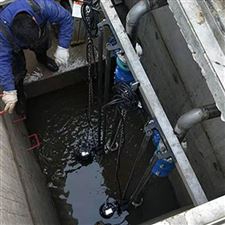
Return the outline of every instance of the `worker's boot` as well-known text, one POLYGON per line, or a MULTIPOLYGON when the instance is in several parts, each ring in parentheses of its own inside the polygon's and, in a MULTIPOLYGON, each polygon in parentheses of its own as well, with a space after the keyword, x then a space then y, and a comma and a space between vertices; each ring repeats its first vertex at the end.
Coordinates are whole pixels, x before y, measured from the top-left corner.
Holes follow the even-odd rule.
POLYGON ((21 116, 25 116, 26 114, 26 97, 24 92, 23 81, 22 79, 16 86, 18 101, 16 104, 15 109, 15 110, 17 114, 17 115, 21 116))
POLYGON ((21 116, 25 116, 26 114, 26 98, 24 94, 19 96, 18 94, 18 102, 16 103, 15 110, 17 114, 17 115, 21 116))
POLYGON ((56 63, 53 59, 49 57, 45 54, 36 54, 36 57, 39 63, 43 64, 46 68, 53 72, 57 72, 59 69, 58 65, 56 63))

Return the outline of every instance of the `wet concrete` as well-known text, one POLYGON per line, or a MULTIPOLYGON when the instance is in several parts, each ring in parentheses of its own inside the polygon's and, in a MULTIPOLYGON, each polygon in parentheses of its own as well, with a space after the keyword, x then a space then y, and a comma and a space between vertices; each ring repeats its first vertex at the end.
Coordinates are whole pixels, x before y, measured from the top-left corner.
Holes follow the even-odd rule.
MULTIPOLYGON (((102 218, 99 213, 99 207, 106 201, 107 197, 114 199, 119 198, 118 188, 118 184, 115 179, 115 174, 117 151, 103 156, 97 156, 91 164, 85 165, 81 165, 77 158, 77 151, 87 143, 89 128, 87 121, 87 87, 84 83, 75 86, 71 86, 64 89, 31 99, 28 103, 28 115, 27 126, 30 132, 36 132, 41 136, 42 147, 35 152, 43 172, 47 178, 47 184, 51 191, 62 225, 93 225, 98 221, 103 221, 112 224, 119 224, 126 218, 122 225, 128 224, 135 225, 147 220, 151 219, 178 208, 178 205, 171 185, 168 179, 155 179, 149 183, 145 190, 143 205, 137 209, 132 208, 120 215, 114 215, 112 219, 107 220, 102 218)), ((146 122, 146 119, 141 112, 133 112, 128 115, 126 122, 126 143, 121 156, 121 166, 119 174, 122 189, 124 188, 134 161, 139 149, 143 135, 143 127, 146 122)), ((152 149, 151 145, 143 157, 134 176, 128 196, 132 191, 143 173, 151 155, 152 149)), ((92 121, 93 128, 91 132, 92 140, 93 145, 97 140, 97 112, 93 112, 92 121)), ((108 112, 107 127, 112 127, 112 113, 108 112)))

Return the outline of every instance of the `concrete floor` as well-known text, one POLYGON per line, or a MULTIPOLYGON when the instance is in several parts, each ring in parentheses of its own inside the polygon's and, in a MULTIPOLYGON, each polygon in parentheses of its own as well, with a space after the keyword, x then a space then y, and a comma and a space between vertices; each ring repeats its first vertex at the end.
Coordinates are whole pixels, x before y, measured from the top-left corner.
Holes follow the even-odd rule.
MULTIPOLYGON (((61 66, 58 71, 54 73, 50 71, 44 66, 38 63, 35 56, 34 52, 29 50, 25 50, 27 69, 28 72, 24 82, 25 84, 25 88, 26 94, 28 98, 33 97, 44 94, 48 92, 54 91, 57 89, 64 88, 64 87, 75 83, 81 80, 86 79, 86 76, 82 76, 81 74, 87 74, 85 67, 87 66, 86 55, 86 43, 82 43, 78 45, 74 45, 75 40, 84 40, 85 37, 78 38, 77 35, 74 35, 69 51, 70 53, 69 63, 67 67, 61 66)), ((52 45, 48 52, 48 56, 54 58, 54 54, 56 50, 57 46, 57 39, 55 34, 54 29, 52 29, 51 36, 52 45)))
MULTIPOLYGON (((42 65, 39 64, 36 59, 34 52, 27 50, 25 51, 27 66, 28 73, 26 78, 25 79, 25 84, 28 84, 36 81, 48 79, 48 78, 59 75, 63 73, 83 67, 87 65, 85 54, 86 54, 86 47, 85 43, 74 47, 70 47, 70 55, 69 64, 66 68, 61 66, 58 72, 54 73, 50 71, 42 65)), ((48 50, 48 55, 53 58, 55 57, 53 56, 57 46, 55 38, 53 36, 52 47, 48 50)))

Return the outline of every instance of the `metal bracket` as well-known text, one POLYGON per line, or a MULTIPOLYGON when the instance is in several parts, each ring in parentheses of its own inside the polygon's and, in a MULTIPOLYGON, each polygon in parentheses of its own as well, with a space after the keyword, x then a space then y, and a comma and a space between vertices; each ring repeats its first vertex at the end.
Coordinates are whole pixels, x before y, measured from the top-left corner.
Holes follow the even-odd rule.
POLYGON ((144 130, 146 134, 146 136, 151 136, 153 134, 152 130, 153 132, 154 122, 152 119, 151 121, 150 121, 145 125, 144 130))
POLYGON ((171 159, 175 164, 175 159, 173 154, 170 150, 166 149, 166 147, 159 150, 156 150, 155 153, 156 157, 160 160, 161 159, 171 159))
POLYGON ((15 118, 12 122, 13 124, 17 124, 25 120, 26 120, 26 115, 21 116, 23 117, 15 118))
MULTIPOLYGON (((102 30, 104 26, 105 27, 108 27, 111 32, 112 30, 110 26, 110 24, 108 20, 109 19, 103 19, 102 21, 97 24, 99 25, 97 25, 99 30, 102 30)), ((121 48, 120 47, 120 46, 117 44, 113 46, 108 43, 106 45, 106 49, 109 51, 113 51, 121 48)), ((115 38, 114 32, 113 35, 115 38)), ((118 43, 118 41, 116 42, 118 43)))
POLYGON ((29 151, 39 148, 41 145, 38 135, 35 133, 27 137, 31 140, 33 140, 31 139, 35 140, 36 143, 26 150, 29 151))
POLYGON ((120 49, 119 45, 117 44, 113 46, 108 43, 106 45, 107 50, 110 51, 114 51, 115 50, 120 49))
POLYGON ((103 29, 104 25, 105 27, 109 27, 110 30, 117 41, 117 44, 113 46, 108 44, 107 42, 106 49, 109 51, 113 51, 119 49, 121 49, 121 46, 118 44, 119 42, 117 39, 115 34, 108 19, 106 19, 108 18, 104 19, 100 22, 98 23, 98 27, 99 29, 103 29))
POLYGON ((131 88, 133 91, 137 91, 140 85, 141 84, 137 81, 131 84, 131 88))
POLYGON ((109 24, 107 20, 105 19, 102 20, 102 21, 97 24, 99 25, 97 25, 99 29, 104 27, 105 26, 109 26, 109 24))
POLYGON ((152 120, 148 123, 147 127, 151 130, 151 133, 153 133, 153 130, 156 129, 159 133, 161 138, 164 145, 164 148, 162 145, 161 148, 155 151, 155 155, 156 155, 158 159, 166 159, 171 158, 175 164, 176 160, 173 153, 168 144, 165 138, 162 133, 159 125, 157 121, 156 120, 152 120))

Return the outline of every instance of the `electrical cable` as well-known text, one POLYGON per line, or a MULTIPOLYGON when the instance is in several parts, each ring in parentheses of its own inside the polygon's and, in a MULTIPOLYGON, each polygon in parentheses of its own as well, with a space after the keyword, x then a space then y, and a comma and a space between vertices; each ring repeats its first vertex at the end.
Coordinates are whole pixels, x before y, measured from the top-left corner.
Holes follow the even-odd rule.
POLYGON ((140 160, 146 150, 151 137, 150 135, 145 135, 142 142, 141 146, 136 158, 135 157, 135 161, 132 168, 126 185, 123 193, 123 197, 121 198, 125 199, 132 179, 136 168, 137 164, 140 160))
MULTIPOLYGON (((118 124, 119 124, 120 119, 116 117, 119 116, 117 117, 121 117, 122 113, 123 110, 127 111, 125 112, 137 110, 138 108, 138 98, 136 93, 132 89, 129 85, 123 82, 122 82, 115 84, 115 86, 113 88, 114 93, 113 100, 103 106, 104 113, 107 107, 115 107, 116 112, 114 121, 118 121, 118 124)), ((115 132, 113 134, 113 138, 111 138, 109 145, 109 150, 114 146, 115 146, 120 127, 116 124, 115 124, 114 128, 115 132)))
POLYGON ((127 204, 131 204, 134 199, 135 201, 135 199, 140 193, 144 188, 148 182, 152 177, 153 176, 151 172, 152 169, 154 165, 157 160, 157 158, 155 154, 154 154, 149 163, 148 167, 147 167, 145 172, 138 184, 136 188, 132 194, 129 199, 129 203, 127 204))
POLYGON ((117 127, 112 139, 111 140, 109 145, 109 149, 116 144, 117 137, 119 134, 118 148, 118 152, 116 162, 116 169, 115 176, 118 186, 120 201, 122 201, 123 197, 119 176, 120 165, 122 149, 123 146, 125 141, 125 122, 126 116, 128 111, 133 111, 137 109, 138 109, 138 98, 136 94, 129 85, 123 82, 116 83, 113 89, 114 93, 113 100, 103 106, 103 110, 107 107, 116 107, 116 116, 115 121, 119 121, 117 125, 114 126, 117 127), (116 120, 117 116, 118 114, 118 120, 117 118, 116 120))
POLYGON ((116 105, 121 110, 123 109, 127 111, 133 111, 138 109, 138 98, 136 93, 129 85, 124 82, 120 82, 116 84, 115 85, 113 88, 114 93, 113 100, 106 104, 104 107, 112 106, 116 105))
POLYGON ((118 127, 120 127, 119 143, 118 154, 117 153, 116 168, 115 177, 118 185, 119 195, 121 202, 122 200, 122 193, 120 181, 119 176, 119 172, 121 163, 119 162, 121 162, 121 158, 122 148, 124 143, 123 134, 125 133, 124 130, 124 117, 126 116, 126 112, 121 112, 124 114, 121 117, 118 127))

